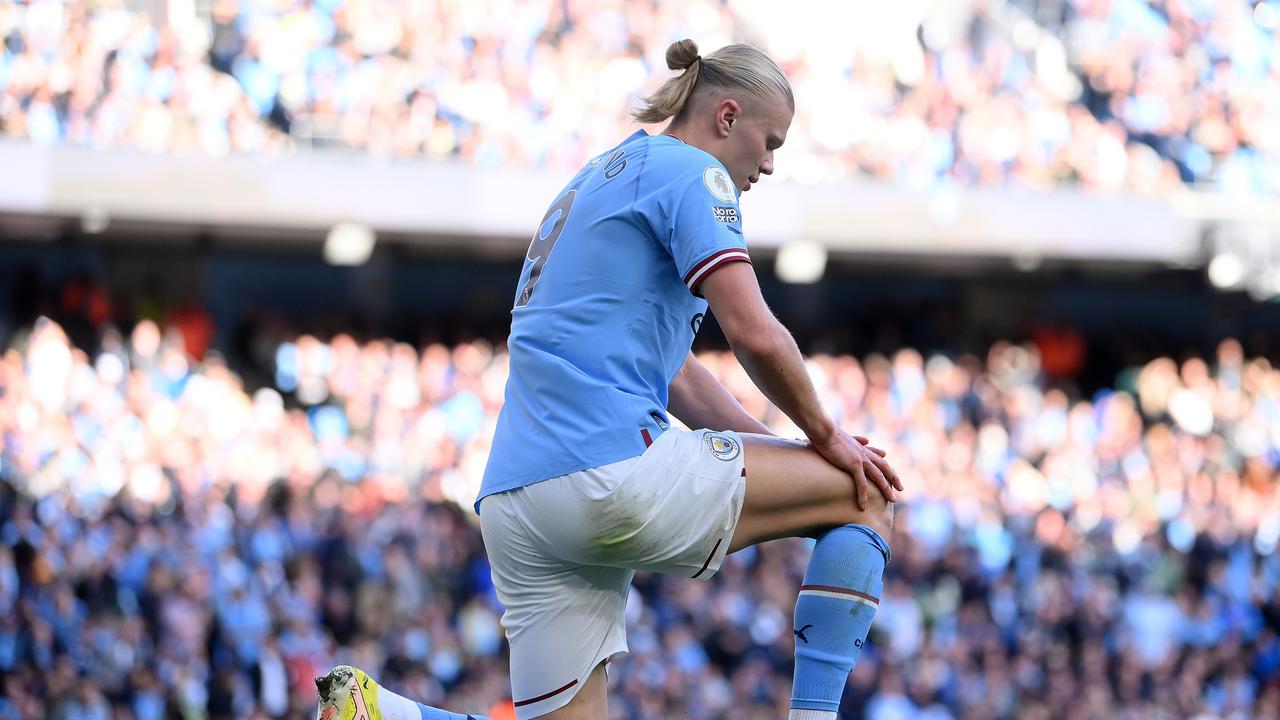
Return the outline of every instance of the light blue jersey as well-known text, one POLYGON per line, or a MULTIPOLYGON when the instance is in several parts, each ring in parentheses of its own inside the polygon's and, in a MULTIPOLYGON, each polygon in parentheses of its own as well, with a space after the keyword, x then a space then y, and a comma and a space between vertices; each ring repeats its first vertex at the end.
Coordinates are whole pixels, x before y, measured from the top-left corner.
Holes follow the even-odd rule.
POLYGON ((509 339, 510 369, 505 398, 476 507, 485 496, 640 455, 667 426, 668 387, 685 360, 708 305, 698 292, 700 281, 726 263, 748 260, 736 190, 725 168, 713 156, 671 137, 639 131, 583 168, 553 202, 530 246, 518 284, 509 339))

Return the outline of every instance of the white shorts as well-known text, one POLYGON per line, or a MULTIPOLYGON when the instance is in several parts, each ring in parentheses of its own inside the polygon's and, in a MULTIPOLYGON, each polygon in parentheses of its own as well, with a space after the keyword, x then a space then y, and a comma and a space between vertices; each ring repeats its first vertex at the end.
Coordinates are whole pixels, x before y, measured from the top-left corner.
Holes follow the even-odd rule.
POLYGON ((744 455, 739 435, 729 432, 668 430, 639 456, 486 497, 480 504, 481 529, 497 593, 505 608, 502 622, 510 645, 512 690, 518 720, 529 720, 567 705, 597 665, 627 650, 624 619, 625 604, 636 569, 707 579, 716 573, 726 555, 743 506, 745 491, 744 455))

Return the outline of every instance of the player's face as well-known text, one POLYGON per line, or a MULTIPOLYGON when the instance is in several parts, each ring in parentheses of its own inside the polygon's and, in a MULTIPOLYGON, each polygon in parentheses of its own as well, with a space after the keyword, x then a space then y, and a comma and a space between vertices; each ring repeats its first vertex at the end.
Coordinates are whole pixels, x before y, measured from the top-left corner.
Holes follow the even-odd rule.
POLYGON ((739 190, 745 192, 764 175, 772 174, 774 169, 774 153, 784 142, 794 114, 783 98, 777 98, 771 101, 758 100, 752 103, 729 133, 727 153, 730 157, 724 159, 726 167, 739 190))

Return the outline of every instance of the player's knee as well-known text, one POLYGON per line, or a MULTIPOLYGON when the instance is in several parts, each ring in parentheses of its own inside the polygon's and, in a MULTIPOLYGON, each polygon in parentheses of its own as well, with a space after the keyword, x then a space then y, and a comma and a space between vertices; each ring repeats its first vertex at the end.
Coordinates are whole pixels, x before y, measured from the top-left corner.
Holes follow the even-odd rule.
POLYGON ((856 522, 872 528, 884 538, 887 543, 890 539, 894 524, 895 510, 896 504, 888 501, 878 492, 872 491, 869 496, 868 509, 860 513, 860 517, 856 522))

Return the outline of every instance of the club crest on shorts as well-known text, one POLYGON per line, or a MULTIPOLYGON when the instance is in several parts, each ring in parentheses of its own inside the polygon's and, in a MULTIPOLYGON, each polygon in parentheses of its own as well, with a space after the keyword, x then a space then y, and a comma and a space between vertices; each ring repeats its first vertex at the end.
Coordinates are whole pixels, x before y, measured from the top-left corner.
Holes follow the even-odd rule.
POLYGON ((739 442, 733 438, 726 435, 714 432, 707 432, 704 437, 709 448, 714 456, 723 461, 730 461, 736 458, 741 451, 739 442))
POLYGON ((714 198, 723 202, 732 203, 738 201, 733 185, 725 171, 719 165, 710 165, 704 171, 703 179, 705 185, 714 198))

